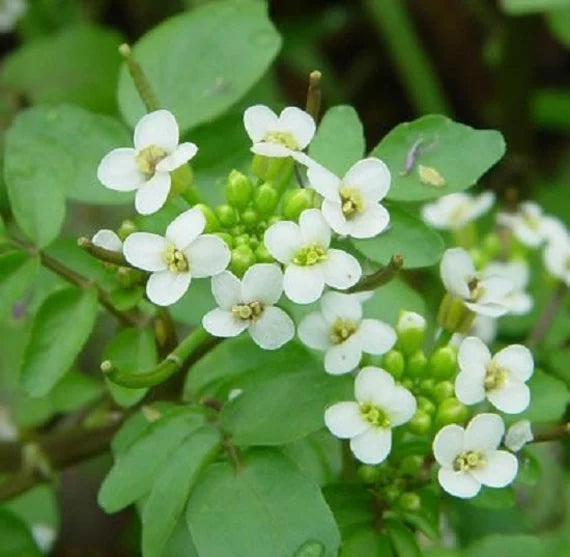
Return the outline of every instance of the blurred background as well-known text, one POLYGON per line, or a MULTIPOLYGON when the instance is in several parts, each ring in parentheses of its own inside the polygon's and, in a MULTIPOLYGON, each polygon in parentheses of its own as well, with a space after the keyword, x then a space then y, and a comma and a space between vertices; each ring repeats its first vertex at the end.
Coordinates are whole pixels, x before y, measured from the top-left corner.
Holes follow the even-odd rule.
MULTIPOLYGON (((507 139, 507 155, 487 177, 481 187, 494 189, 501 198, 536 199, 551 213, 568 222, 570 211, 570 0, 277 0, 269 1, 270 15, 284 42, 276 63, 243 103, 267 102, 276 107, 292 104, 304 106, 308 73, 316 68, 322 72, 323 109, 338 104, 353 104, 361 117, 370 149, 397 124, 430 113, 441 113, 474 127, 499 129, 507 139)), ((116 48, 123 40, 132 43, 164 19, 210 0, 0 0, 0 141, 18 110, 33 104, 70 102, 99 113, 119 115, 115 95, 120 62, 116 48), (87 24, 96 35, 95 43, 77 32, 87 24)), ((99 459, 64 473, 60 501, 62 533, 51 555, 60 556, 132 555, 132 541, 137 539, 136 523, 127 512, 108 518, 95 503, 101 473, 109 460, 99 459)), ((76 208, 67 224, 68 232, 92 231, 116 218, 102 215, 111 210, 122 216, 123 209, 76 208)), ((236 155, 223 161, 226 171, 247 157, 248 141, 241 129, 241 107, 231 121, 237 133, 221 137, 217 148, 226 148, 236 155)), ((214 169, 218 153, 214 152, 197 163, 215 181, 219 178, 214 169)), ((202 126, 191 132, 192 140, 199 144, 204 131, 202 126)), ((5 192, 0 180, 0 211, 5 205, 5 192)))

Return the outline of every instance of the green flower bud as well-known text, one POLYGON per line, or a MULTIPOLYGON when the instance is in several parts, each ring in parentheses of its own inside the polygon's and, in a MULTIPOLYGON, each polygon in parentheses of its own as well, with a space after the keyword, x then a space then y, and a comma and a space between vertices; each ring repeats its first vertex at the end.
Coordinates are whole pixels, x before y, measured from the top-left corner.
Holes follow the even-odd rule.
POLYGON ((451 345, 447 345, 434 351, 430 357, 429 362, 429 372, 431 376, 437 379, 448 379, 454 376, 457 369, 457 349, 451 345))
POLYGON ((391 350, 383 356, 382 363, 382 367, 392 375, 394 379, 399 380, 402 376, 404 372, 405 366, 405 362, 403 354, 397 350, 391 350))
POLYGON ((376 483, 380 478, 381 474, 379 466, 365 465, 361 465, 358 469, 357 473, 362 482, 369 484, 376 483))
POLYGON ((416 412, 409 422, 406 424, 409 431, 417 435, 423 435, 429 432, 431 428, 432 424, 432 419, 430 415, 426 413, 421 410, 417 410, 416 412))
POLYGON ((267 227, 269 227, 274 224, 283 220, 283 217, 280 215, 272 215, 269 219, 267 225, 267 227))
POLYGON ((238 220, 238 215, 235 209, 229 205, 226 204, 217 206, 214 211, 219 221, 224 227, 229 228, 237 224, 238 220))
POLYGON ((313 190, 307 189, 298 189, 294 190, 289 190, 283 197, 283 203, 282 214, 287 219, 296 221, 304 210, 311 208, 313 205, 313 197, 314 195, 313 190))
POLYGON ((230 173, 227 180, 225 193, 228 204, 239 209, 244 209, 248 204, 251 198, 253 191, 253 186, 249 178, 242 173, 234 169, 230 173))
POLYGON ((274 259, 267 249, 264 243, 260 242, 255 251, 256 259, 258 263, 273 263, 274 259))
POLYGON ((468 410, 466 406, 454 397, 443 400, 439 405, 436 415, 435 422, 437 427, 439 428, 452 423, 463 424, 466 420, 468 416, 468 410))
POLYGON ((429 399, 420 395, 417 399, 418 409, 428 414, 432 415, 436 412, 436 407, 434 403, 429 399))
POLYGON ((406 375, 416 378, 422 377, 426 374, 427 364, 427 358, 422 350, 418 350, 413 354, 409 356, 407 360, 406 371, 406 375))
POLYGON ((259 244, 260 243, 258 238, 254 235, 250 235, 249 244, 253 251, 254 250, 255 251, 259 244))
POLYGON ((251 172, 257 177, 264 181, 273 181, 287 172, 292 168, 294 161, 288 157, 278 158, 271 158, 256 154, 253 158, 251 166, 251 172))
POLYGON ((452 333, 457 332, 464 333, 468 332, 473 322, 475 315, 464 303, 462 299, 454 297, 447 293, 442 300, 438 313, 438 322, 442 328, 452 333))
POLYGON ((204 232, 209 233, 217 231, 220 229, 220 223, 213 210, 208 206, 202 203, 193 206, 199 209, 203 214, 206 220, 206 226, 204 232))
POLYGON ((383 491, 383 495, 385 499, 389 502, 393 502, 397 500, 401 493, 401 488, 398 486, 394 484, 385 487, 383 491))
POLYGON ((257 212, 252 208, 245 208, 241 213, 241 220, 244 224, 246 226, 250 227, 257 224, 259 216, 257 212))
POLYGON ((397 507, 404 511, 410 512, 414 512, 420 510, 421 506, 421 498, 417 493, 413 492, 403 492, 399 497, 396 503, 397 507))
POLYGON ((472 248, 469 252, 474 264, 476 269, 481 269, 485 267, 488 262, 486 255, 481 249, 477 248, 472 248))
POLYGON ((427 378, 420 381, 419 388, 420 392, 425 395, 432 395, 435 384, 435 380, 432 378, 427 378))
POLYGON ((137 232, 138 228, 134 222, 126 218, 121 224, 117 232, 117 234, 123 242, 131 233, 137 232))
POLYGON ((441 381, 434 386, 432 391, 432 395, 435 401, 439 403, 443 402, 444 400, 453 396, 454 394, 454 385, 449 381, 441 381))
POLYGON ((213 234, 219 237, 231 248, 234 246, 234 239, 232 235, 231 237, 231 234, 224 232, 216 232, 213 234))
POLYGON ((401 382, 402 386, 403 386, 408 390, 412 391, 414 387, 414 382, 413 380, 408 378, 404 378, 401 382))
POLYGON ((271 215, 274 211, 279 201, 279 195, 277 191, 270 183, 266 182, 258 187, 254 194, 254 206, 261 215, 271 215))
POLYGON ((401 311, 399 317, 396 327, 396 331, 398 336, 398 346, 404 354, 408 355, 413 353, 422 348, 424 340, 427 325, 425 319, 417 313, 408 311, 401 311))
POLYGON ((424 462, 424 458, 419 455, 408 455, 401 460, 399 468, 402 474, 410 476, 417 476, 422 467, 424 462))
POLYGON ((249 246, 250 240, 250 236, 247 234, 241 234, 241 235, 234 237, 234 242, 236 246, 240 246, 245 245, 249 246))
POLYGON ((231 260, 229 268, 236 276, 241 277, 249 267, 255 263, 255 256, 249 245, 239 245, 231 251, 231 260))
POLYGON ((230 233, 234 236, 238 236, 245 233, 245 227, 242 225, 236 225, 238 226, 234 226, 230 231, 230 233))
POLYGON ((188 164, 184 164, 176 169, 170 173, 171 179, 171 195, 181 194, 187 190, 192 185, 193 181, 193 172, 188 164))

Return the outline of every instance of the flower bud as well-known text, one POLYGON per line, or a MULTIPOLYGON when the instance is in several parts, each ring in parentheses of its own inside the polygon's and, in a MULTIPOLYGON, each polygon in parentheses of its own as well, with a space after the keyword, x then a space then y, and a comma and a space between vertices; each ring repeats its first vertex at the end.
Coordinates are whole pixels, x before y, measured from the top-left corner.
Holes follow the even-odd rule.
POLYGON ((239 209, 244 209, 248 204, 251 198, 253 191, 253 186, 249 178, 242 173, 234 169, 230 173, 227 180, 225 193, 228 204, 239 209))
POLYGON ((313 204, 313 197, 314 195, 313 190, 305 189, 289 190, 283 197, 283 205, 282 214, 287 219, 296 221, 304 210, 311 208, 313 204))
POLYGON ((235 237, 234 238, 234 242, 236 246, 246 245, 249 246, 250 240, 250 236, 247 234, 241 234, 235 237))
POLYGON ((274 258, 267 249, 264 243, 260 242, 255 251, 255 255, 257 263, 274 263, 274 258))
POLYGON ((407 358, 406 375, 414 378, 418 378, 424 376, 426 372, 427 366, 427 358, 422 350, 419 350, 407 358))
POLYGON ((468 416, 468 410, 466 406, 454 397, 446 399, 439 404, 436 415, 435 421, 438 428, 442 427, 449 424, 454 423, 460 424, 464 423, 468 416))
POLYGON ((380 478, 381 474, 380 469, 378 466, 367 465, 363 465, 359 467, 357 472, 360 479, 366 484, 371 484, 377 482, 380 478))
POLYGON ((428 414, 432 415, 436 412, 436 407, 434 403, 429 399, 420 395, 417 399, 418 409, 428 414))
POLYGON ((232 235, 231 237, 231 234, 224 232, 217 232, 213 234, 219 237, 231 248, 234 246, 234 239, 232 235))
POLYGON ((118 230, 117 229, 117 234, 122 241, 123 241, 131 234, 138 231, 136 224, 132 220, 126 219, 121 224, 118 230))
POLYGON ((251 172, 257 177, 264 181, 272 181, 287 172, 293 165, 293 160, 287 157, 279 158, 271 158, 256 154, 253 158, 251 166, 251 172))
POLYGON ((429 372, 431 376, 437 379, 448 379, 454 376, 457 369, 457 349, 451 345, 447 345, 435 350, 430 357, 429 362, 429 372))
POLYGON ((399 317, 396 327, 396 331, 398 336, 398 346, 402 351, 406 355, 414 353, 422 347, 424 341, 426 329, 426 322, 424 318, 417 313, 408 311, 401 311, 399 317))
POLYGON ((432 419, 430 415, 426 413, 421 410, 417 410, 415 414, 407 424, 407 427, 409 431, 417 435, 423 435, 429 432, 431 428, 432 424, 432 419))
POLYGON ((192 185, 193 181, 193 172, 188 164, 184 164, 170 173, 171 181, 171 194, 173 195, 180 194, 184 192, 192 185))
POLYGON ((424 458, 419 455, 408 455, 402 459, 400 463, 399 468, 402 474, 412 476, 417 476, 424 463, 424 458))
POLYGON ((194 206, 200 210, 203 214, 206 220, 206 226, 204 230, 205 233, 209 233, 217 231, 220 229, 220 223, 213 210, 207 205, 201 203, 194 206))
POLYGON ((393 502, 397 500, 401 493, 401 490, 399 486, 394 484, 392 484, 385 487, 383 491, 383 495, 385 499, 389 502, 393 502))
POLYGON ((267 227, 269 227, 274 224, 283 220, 283 217, 280 215, 272 215, 269 219, 267 225, 267 227))
POLYGON ((438 322, 442 328, 452 333, 456 332, 465 333, 470 329, 475 315, 469 308, 467 308, 461 298, 454 297, 447 293, 442 300, 438 313, 438 322))
POLYGON ((481 269, 485 267, 488 262, 486 255, 481 249, 477 248, 473 248, 468 251, 472 259, 476 269, 481 269))
POLYGON ((432 395, 435 401, 440 403, 447 399, 454 396, 454 385, 449 381, 441 381, 434 386, 432 391, 432 395))
POLYGON ((240 217, 241 215, 241 220, 245 226, 249 226, 250 227, 254 225, 258 222, 259 216, 257 212, 253 208, 249 207, 241 211, 240 217))
POLYGON ((396 350, 391 350, 383 356, 382 363, 382 367, 392 375, 394 379, 399 380, 402 376, 404 372, 405 366, 404 356, 400 351, 396 350))
POLYGON ((274 212, 279 200, 279 195, 277 191, 270 183, 267 182, 260 185, 254 193, 254 206, 261 215, 270 215, 274 212))
POLYGON ((255 255, 249 245, 239 245, 231 251, 231 260, 229 268, 236 276, 241 277, 249 267, 255 263, 255 255))
POLYGON ((404 492, 398 497, 396 504, 401 510, 411 512, 418 511, 421 507, 421 501, 420 497, 417 493, 413 492, 404 492))
POLYGON ((236 211, 232 206, 225 204, 216 207, 214 211, 219 221, 224 227, 229 228, 237 224, 238 220, 238 216, 236 211))
POLYGON ((425 395, 430 396, 432 395, 435 384, 435 380, 432 378, 426 378, 421 381, 419 385, 419 389, 421 393, 425 395))

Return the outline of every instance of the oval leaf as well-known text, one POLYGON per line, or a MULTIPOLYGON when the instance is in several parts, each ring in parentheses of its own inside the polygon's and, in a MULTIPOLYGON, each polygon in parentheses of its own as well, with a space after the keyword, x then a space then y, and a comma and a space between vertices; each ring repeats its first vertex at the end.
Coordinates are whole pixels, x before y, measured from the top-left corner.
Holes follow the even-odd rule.
POLYGON ((6 254, 0 255, 0 318, 3 317, 26 291, 34 279, 38 270, 38 259, 22 252, 12 252, 6 254))

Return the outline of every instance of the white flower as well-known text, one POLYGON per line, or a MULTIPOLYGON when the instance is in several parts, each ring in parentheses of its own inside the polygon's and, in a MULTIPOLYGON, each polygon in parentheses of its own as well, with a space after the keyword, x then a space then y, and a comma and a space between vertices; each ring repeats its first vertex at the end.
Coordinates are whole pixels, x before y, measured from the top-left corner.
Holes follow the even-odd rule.
POLYGON ((391 176, 388 167, 380 160, 376 158, 367 158, 358 162, 351 167, 342 179, 338 177, 320 165, 315 164, 309 167, 307 175, 311 186, 324 197, 321 209, 324 217, 332 229, 339 234, 359 238, 368 238, 376 236, 388 226, 389 220, 389 212, 379 203, 386 195, 390 186, 391 176))
POLYGON ((513 452, 519 452, 527 443, 531 442, 534 438, 529 420, 521 420, 512 424, 507 431, 504 442, 506 447, 513 452))
POLYGON ((537 204, 533 202, 524 202, 520 204, 516 213, 508 213, 502 212, 497 214, 497 222, 511 230, 514 236, 523 244, 529 247, 534 248, 538 247, 546 239, 545 218, 542 208, 537 204))
POLYGON ((465 404, 470 405, 478 403, 487 398, 498 410, 511 414, 523 412, 528 406, 530 402, 530 391, 526 383, 533 374, 534 364, 531 352, 524 346, 515 344, 506 347, 492 356, 487 346, 479 339, 475 337, 467 337, 460 345, 458 355, 458 361, 460 372, 455 381, 455 392, 458 399, 465 404))
POLYGON ((278 158, 291 157, 306 166, 314 162, 302 151, 308 146, 316 131, 316 125, 311 115, 296 107, 287 107, 277 116, 269 107, 262 105, 254 105, 245 110, 244 117, 244 126, 253 144, 250 151, 260 155, 278 158))
POLYGON ((363 353, 376 354, 383 354, 389 351, 394 345, 396 341, 396 334, 393 328, 379 320, 362 318, 362 307, 357 295, 343 294, 336 292, 328 292, 320 299, 321 311, 309 313, 299 325, 299 336, 303 343, 312 348, 325 351, 325 369, 327 373, 335 375, 350 372, 358 366, 363 353))
POLYGON ((505 296, 504 300, 509 309, 508 313, 518 315, 526 314, 533 308, 533 299, 525 290, 529 280, 529 267, 525 260, 515 260, 517 261, 503 262, 495 261, 488 264, 484 269, 482 273, 482 277, 487 279, 493 277, 501 277, 511 282, 513 286, 513 290, 505 296))
POLYGON ((440 198, 435 202, 424 205, 422 209, 422 216, 424 221, 437 229, 454 230, 460 229, 470 222, 478 218, 489 210, 494 203, 495 197, 492 192, 484 192, 478 195, 473 196, 466 193, 459 192, 447 195, 440 198))
POLYGON ((26 0, 2 0, 0 3, 0 33, 6 33, 11 31, 15 26, 17 22, 25 13, 28 7, 26 0))
POLYGON ((146 286, 146 292, 150 301, 161 306, 171 305, 180 299, 188 289, 192 277, 197 278, 210 277, 223 271, 228 265, 231 255, 228 246, 219 237, 212 235, 202 235, 206 222, 202 212, 196 207, 183 213, 171 222, 166 230, 165 237, 147 232, 136 232, 129 235, 124 242, 124 256, 131 265, 151 273, 146 286))
POLYGON ((123 243, 119 237, 114 231, 106 229, 101 229, 95 233, 91 240, 94 245, 110 251, 118 252, 122 252, 123 247, 123 243))
POLYGON ((355 401, 340 402, 329 407, 325 413, 325 424, 332 434, 341 439, 350 439, 350 448, 357 459, 366 464, 377 464, 385 460, 390 452, 392 440, 392 429, 409 421, 416 411, 418 405, 413 395, 403 387, 396 385, 392 376, 384 370, 376 367, 365 367, 358 374, 355 381, 355 401))
POLYGON ((281 296, 283 288, 283 274, 276 264, 257 264, 250 267, 245 273, 241 281, 228 270, 212 278, 212 292, 219 306, 205 315, 202 322, 205 329, 213 335, 220 337, 234 337, 247 329, 255 343, 264 349, 271 350, 277 349, 293 338, 295 329, 292 319, 281 309, 274 306, 281 296))
POLYGON ((543 255, 544 264, 548 272, 559 279, 568 286, 570 286, 570 234, 565 233, 553 238, 549 243, 544 250, 543 255))
POLYGON ((302 212, 298 224, 291 221, 277 222, 267 229, 264 236, 264 242, 268 250, 274 258, 286 266, 283 286, 285 294, 294 302, 301 304, 311 303, 319 299, 326 285, 341 290, 349 289, 360 279, 362 272, 359 262, 351 255, 341 250, 330 248, 331 230, 318 209, 308 209, 302 212))
POLYGON ((178 125, 172 113, 166 110, 157 110, 142 117, 134 129, 134 148, 121 148, 115 149, 106 155, 99 164, 97 175, 100 182, 109 189, 120 191, 130 191, 137 190, 135 201, 136 210, 142 214, 150 214, 159 210, 166 202, 171 186, 170 172, 186 163, 195 156, 198 149, 195 144, 188 142, 179 144, 179 130, 178 125))
POLYGON ((471 498, 478 494, 482 485, 494 488, 501 488, 513 482, 518 470, 518 461, 514 455, 504 450, 497 450, 503 436, 505 427, 502 419, 497 414, 483 413, 474 417, 465 429, 455 424, 445 426, 437 434, 433 442, 434 457, 441 466, 438 473, 438 480, 443 489, 450 494, 462 498, 471 498))
POLYGON ((37 523, 32 525, 31 532, 34 540, 36 544, 43 553, 48 553, 51 549, 56 539, 56 531, 50 526, 46 524, 42 523, 37 523))
POLYGON ((463 340, 468 336, 474 336, 482 340, 485 344, 490 345, 495 341, 498 331, 498 321, 496 318, 480 315, 476 315, 470 328, 468 334, 454 333, 450 342, 454 346, 458 348, 463 340))
POLYGON ((506 298, 513 290, 512 282, 502 277, 495 276, 481 277, 476 271, 470 255, 463 248, 453 248, 445 251, 440 264, 440 274, 446 290, 452 295, 463 299, 467 307, 474 312, 492 317, 498 317, 508 312, 509 308, 506 298))
POLYGON ((402 310, 399 315, 398 321, 396 326, 396 330, 400 332, 404 332, 410 329, 418 329, 422 331, 426 329, 427 325, 425 318, 421 315, 415 312, 410 311, 402 310))

